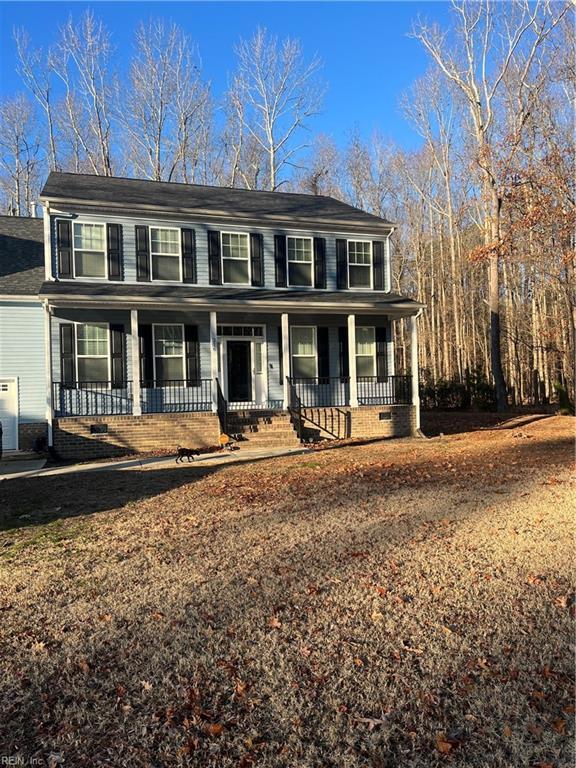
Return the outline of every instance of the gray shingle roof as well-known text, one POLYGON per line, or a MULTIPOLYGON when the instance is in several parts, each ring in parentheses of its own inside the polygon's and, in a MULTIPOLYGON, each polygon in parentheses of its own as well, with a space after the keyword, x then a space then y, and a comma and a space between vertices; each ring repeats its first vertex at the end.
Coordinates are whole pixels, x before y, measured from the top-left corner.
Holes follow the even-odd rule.
POLYGON ((88 296, 93 300, 125 300, 128 305, 131 299, 154 302, 189 300, 218 304, 224 312, 227 305, 244 305, 252 311, 258 311, 259 306, 278 305, 278 311, 282 311, 282 304, 295 304, 318 311, 327 306, 342 306, 343 313, 355 305, 368 309, 384 311, 392 307, 409 311, 415 311, 423 305, 410 299, 397 294, 373 291, 344 291, 247 288, 234 288, 223 286, 206 287, 189 285, 179 286, 152 284, 95 283, 45 282, 40 289, 40 296, 60 297, 65 300, 88 296))
POLYGON ((41 193, 42 200, 74 202, 76 206, 104 208, 109 211, 114 209, 171 211, 211 218, 232 218, 253 223, 283 224, 332 225, 353 230, 362 229, 372 231, 389 230, 392 223, 328 196, 278 192, 255 191, 230 188, 80 174, 51 172, 41 193))
POLYGON ((45 277, 43 237, 43 220, 38 218, 0 216, 0 295, 37 295, 45 277))

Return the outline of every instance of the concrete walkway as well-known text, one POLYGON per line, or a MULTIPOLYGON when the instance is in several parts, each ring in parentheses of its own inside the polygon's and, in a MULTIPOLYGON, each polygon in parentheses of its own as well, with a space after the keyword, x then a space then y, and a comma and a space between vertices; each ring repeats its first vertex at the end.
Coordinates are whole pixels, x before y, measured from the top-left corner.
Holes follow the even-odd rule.
POLYGON ((44 468, 45 460, 0 462, 0 481, 5 480, 33 477, 41 477, 65 474, 104 471, 131 471, 136 470, 145 471, 165 468, 186 470, 203 469, 207 467, 248 462, 289 455, 307 453, 311 449, 298 447, 272 450, 264 449, 242 450, 203 455, 190 462, 186 461, 176 464, 174 456, 165 457, 145 458, 130 457, 125 460, 103 461, 87 464, 79 464, 44 468))

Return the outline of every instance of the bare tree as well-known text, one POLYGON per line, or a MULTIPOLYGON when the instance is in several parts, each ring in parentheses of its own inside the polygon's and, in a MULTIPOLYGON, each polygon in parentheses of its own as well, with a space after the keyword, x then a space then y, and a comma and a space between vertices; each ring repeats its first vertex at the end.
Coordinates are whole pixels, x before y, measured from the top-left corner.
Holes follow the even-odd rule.
POLYGON ((52 73, 42 49, 31 49, 28 33, 21 29, 15 31, 15 38, 18 60, 18 71, 24 83, 37 101, 45 116, 47 130, 48 152, 48 163, 51 170, 59 170, 56 140, 56 124, 54 110, 52 80, 52 73))
POLYGON ((340 198, 344 197, 341 184, 341 159, 339 150, 333 139, 325 134, 320 134, 314 137, 309 155, 306 159, 304 168, 298 170, 292 184, 297 190, 316 195, 326 195, 340 198))
POLYGON ((194 181, 201 160, 200 151, 206 149, 203 140, 210 105, 208 86, 202 82, 199 57, 191 41, 174 25, 167 26, 160 20, 138 27, 135 40, 136 52, 130 68, 130 88, 118 116, 125 133, 127 155, 136 175, 157 180, 171 180, 194 181))
POLYGON ((455 23, 451 38, 436 26, 430 27, 420 20, 415 26, 413 34, 425 47, 444 76, 462 95, 467 106, 475 149, 475 161, 482 178, 484 211, 484 245, 489 266, 489 301, 491 321, 491 366, 497 392, 498 408, 503 411, 506 407, 507 395, 501 356, 500 277, 502 191, 502 181, 495 149, 495 133, 498 102, 506 77, 515 64, 521 73, 517 80, 518 126, 522 125, 526 117, 526 95, 538 60, 538 53, 548 36, 566 12, 567 7, 556 8, 549 0, 538 0, 534 3, 522 0, 496 5, 490 0, 475 3, 452 0, 455 23))
POLYGON ((307 147, 307 142, 298 143, 294 141, 307 126, 308 119, 318 111, 322 98, 322 92, 317 81, 317 75, 320 65, 319 59, 315 57, 309 62, 305 62, 301 45, 298 40, 287 38, 280 43, 275 37, 268 36, 266 29, 258 29, 252 40, 242 40, 235 48, 238 64, 228 94, 228 101, 235 115, 238 134, 232 146, 233 155, 232 178, 236 178, 245 146, 253 143, 265 154, 267 163, 265 177, 259 179, 258 186, 275 191, 287 180, 281 174, 287 166, 295 167, 299 153, 307 147))
POLYGON ((5 206, 10 215, 23 216, 31 216, 38 189, 38 165, 40 144, 33 106, 25 96, 21 94, 0 104, 0 182, 5 198, 5 206))
POLYGON ((61 30, 59 40, 50 51, 49 64, 54 73, 59 77, 65 89, 64 108, 70 132, 84 155, 90 169, 94 174, 113 175, 112 148, 112 108, 113 78, 110 68, 111 47, 109 34, 101 21, 97 21, 91 12, 86 12, 79 23, 75 24, 71 17, 61 30))

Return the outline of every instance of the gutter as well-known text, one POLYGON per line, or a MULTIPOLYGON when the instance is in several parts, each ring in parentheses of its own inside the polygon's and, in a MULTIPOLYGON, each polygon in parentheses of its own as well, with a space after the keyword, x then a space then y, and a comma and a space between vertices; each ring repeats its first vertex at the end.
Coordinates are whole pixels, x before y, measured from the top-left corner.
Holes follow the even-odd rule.
POLYGON ((102 305, 144 305, 180 308, 184 305, 188 307, 196 307, 200 309, 224 312, 228 310, 243 310, 250 309, 257 312, 261 310, 273 311, 282 313, 288 310, 304 312, 310 312, 312 308, 317 312, 325 311, 330 312, 347 313, 351 311, 363 311, 402 312, 412 314, 416 305, 421 312, 422 305, 411 302, 407 304, 385 304, 377 306, 373 304, 333 302, 306 304, 302 302, 268 302, 260 300, 252 300, 230 301, 219 299, 211 301, 194 298, 151 297, 129 296, 111 296, 107 297, 88 295, 67 296, 60 294, 50 294, 46 293, 41 296, 50 302, 51 306, 60 307, 78 307, 79 303, 93 306, 102 305))

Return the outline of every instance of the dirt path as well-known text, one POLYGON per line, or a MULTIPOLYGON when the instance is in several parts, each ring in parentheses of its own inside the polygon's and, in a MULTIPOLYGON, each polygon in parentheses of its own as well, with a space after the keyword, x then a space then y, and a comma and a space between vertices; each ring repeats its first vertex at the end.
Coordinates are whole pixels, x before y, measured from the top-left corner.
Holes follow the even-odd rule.
POLYGON ((31 756, 61 753, 70 766, 333 766, 566 766, 571 764, 573 590, 572 586, 574 482, 572 472, 574 420, 557 417, 510 430, 486 431, 427 441, 397 441, 191 473, 164 469, 133 473, 103 472, 13 481, 0 486, 2 516, 0 587, 3 716, 0 754, 31 756))

